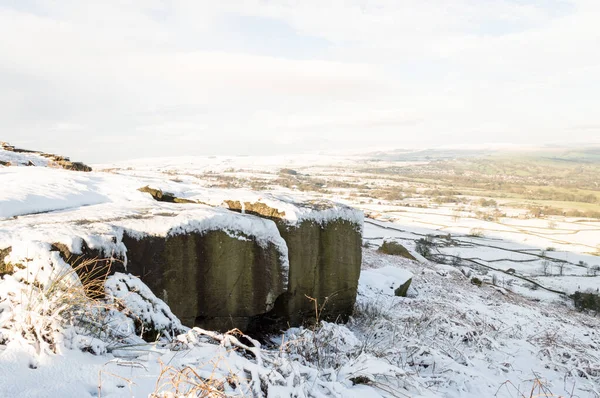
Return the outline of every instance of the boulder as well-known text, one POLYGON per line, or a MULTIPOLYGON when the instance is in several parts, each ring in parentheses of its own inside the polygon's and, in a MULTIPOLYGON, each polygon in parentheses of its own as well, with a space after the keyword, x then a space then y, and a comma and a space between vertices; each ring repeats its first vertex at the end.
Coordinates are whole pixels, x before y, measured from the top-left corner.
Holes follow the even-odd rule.
POLYGON ((394 294, 395 292, 395 296, 403 297, 407 297, 408 290, 412 282, 412 278, 410 278, 404 283, 402 285, 395 289, 394 294))
POLYGON ((484 282, 480 279, 476 277, 472 277, 470 281, 471 281, 471 283, 477 286, 481 287, 483 283, 484 282))
MULTIPOLYGON (((324 320, 345 322, 352 314, 356 298, 362 258, 362 221, 358 223, 357 210, 328 202, 315 202, 293 203, 298 213, 292 217, 283 210, 260 201, 241 201, 225 200, 226 205, 232 210, 253 214, 273 220, 287 245, 290 268, 286 294, 280 298, 275 308, 269 315, 269 319, 282 320, 293 326, 298 326, 317 317, 324 320)), ((291 203, 284 203, 283 208, 290 208, 291 203)))
POLYGON ((261 217, 269 218, 275 221, 281 220, 286 215, 285 211, 281 211, 266 204, 262 202, 252 202, 248 201, 242 202, 238 200, 223 200, 230 210, 251 214, 261 217))
POLYGON ((399 243, 395 241, 384 241, 382 245, 378 249, 378 251, 385 254, 394 255, 400 256, 408 259, 416 261, 416 259, 404 246, 399 243))
POLYGON ((356 224, 342 219, 334 219, 322 224, 308 220, 295 225, 288 225, 281 221, 277 223, 280 233, 288 245, 290 269, 286 310, 290 324, 297 325, 316 316, 321 320, 346 322, 352 314, 356 298, 362 258, 362 235, 356 224))
POLYGON ((281 260, 281 253, 275 245, 262 246, 251 236, 233 237, 225 231, 217 231, 197 232, 161 237, 153 236, 135 237, 125 233, 123 242, 127 248, 127 272, 138 276, 159 297, 165 301, 186 326, 197 326, 208 329, 225 331, 234 328, 247 330, 251 318, 272 310, 276 298, 285 291, 286 270, 281 260))
MULTIPOLYGON (((186 200, 162 190, 146 186, 139 190, 151 195, 156 201, 144 201, 139 205, 126 202, 116 215, 112 204, 76 210, 61 227, 58 240, 69 244, 51 243, 51 248, 76 270, 82 280, 105 280, 107 276, 119 272, 137 276, 159 298, 165 301, 185 326, 223 331, 238 328, 247 333, 256 331, 275 332, 290 325, 298 326, 318 319, 345 322, 352 314, 357 293, 362 257, 362 212, 331 202, 293 202, 269 197, 267 202, 256 200, 241 200, 238 192, 222 190, 223 195, 231 195, 235 200, 214 199, 215 191, 207 191, 212 197, 202 197, 186 190, 186 200), (106 214, 99 210, 107 208, 106 214)), ((47 228, 56 228, 49 218, 47 228)), ((87 291, 91 295, 98 296, 98 291, 87 291)))
POLYGON ((73 162, 66 160, 55 160, 55 163, 64 169, 68 170, 86 172, 92 172, 92 167, 88 166, 81 162, 73 162))
POLYGON ((198 202, 177 197, 173 194, 169 192, 165 192, 159 189, 152 188, 148 186, 144 186, 146 187, 139 188, 138 191, 148 193, 157 201, 171 203, 196 203, 198 202))

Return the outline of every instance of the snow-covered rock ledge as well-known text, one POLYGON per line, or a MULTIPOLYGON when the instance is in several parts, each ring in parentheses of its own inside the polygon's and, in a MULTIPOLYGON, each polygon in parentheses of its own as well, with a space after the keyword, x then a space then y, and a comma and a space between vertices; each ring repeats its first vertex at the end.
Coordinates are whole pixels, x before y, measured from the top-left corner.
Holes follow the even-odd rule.
MULTIPOLYGON (((244 330, 275 329, 282 325, 298 325, 314 315, 315 301, 323 307, 322 319, 345 320, 351 315, 356 297, 361 260, 362 212, 331 202, 298 202, 291 198, 236 190, 209 190, 194 184, 178 184, 175 194, 186 199, 170 203, 159 201, 147 192, 140 192, 138 188, 157 184, 156 180, 101 172, 75 173, 44 167, 0 168, 0 186, 11 187, 0 194, 0 275, 12 272, 14 264, 7 264, 3 260, 14 246, 44 247, 59 254, 63 260, 74 266, 95 259, 98 269, 110 265, 112 272, 125 272, 139 277, 155 294, 166 302, 185 325, 224 330, 239 328, 244 330)), ((87 266, 82 272, 92 272, 94 267, 87 266)))

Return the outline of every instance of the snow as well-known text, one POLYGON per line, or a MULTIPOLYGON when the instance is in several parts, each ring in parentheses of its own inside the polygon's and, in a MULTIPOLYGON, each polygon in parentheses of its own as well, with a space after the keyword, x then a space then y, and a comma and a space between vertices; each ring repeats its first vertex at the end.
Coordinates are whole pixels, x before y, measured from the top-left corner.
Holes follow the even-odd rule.
MULTIPOLYGON (((355 316, 346 326, 323 322, 318 328, 296 328, 288 330, 270 346, 263 346, 252 340, 243 341, 238 334, 221 334, 194 328, 174 338, 169 336, 155 343, 144 343, 131 334, 131 319, 113 317, 112 329, 128 341, 110 345, 67 327, 55 326, 65 337, 57 338, 59 354, 39 354, 32 344, 18 333, 11 334, 8 343, 0 346, 0 374, 15 375, 9 384, 0 380, 0 396, 30 396, 47 393, 63 397, 101 396, 106 397, 147 396, 154 392, 166 396, 175 389, 169 380, 181 371, 194 379, 197 375, 223 387, 229 396, 263 396, 263 388, 267 388, 271 397, 309 396, 318 392, 323 396, 368 398, 397 396, 466 398, 486 396, 517 397, 517 390, 530 391, 536 376, 555 394, 568 395, 572 388, 577 396, 592 397, 600 379, 600 358, 586 347, 600 346, 599 320, 573 310, 555 294, 548 302, 532 301, 506 289, 491 286, 475 287, 461 272, 452 272, 453 267, 426 262, 420 263, 368 249, 364 253, 364 268, 361 275, 355 316), (396 298, 390 291, 411 278, 418 294, 396 298), (367 384, 354 384, 361 376, 367 384)), ((168 308, 134 277, 118 274, 110 278, 106 291, 139 315, 155 325, 178 328, 168 308)), ((50 279, 50 274, 39 273, 43 264, 60 264, 60 257, 49 257, 48 247, 40 244, 36 251, 17 246, 10 256, 11 261, 23 261, 26 254, 30 259, 28 269, 1 280, 0 299, 3 317, 14 315, 20 308, 7 306, 7 292, 19 297, 17 286, 27 292, 31 285, 24 283, 27 273, 39 276, 39 282, 50 279)), ((19 331, 2 319, 3 330, 19 331)))
POLYGON ((186 329, 163 301, 157 298, 153 292, 137 277, 131 275, 120 273, 116 273, 108 277, 105 283, 105 289, 107 294, 128 310, 127 315, 133 319, 141 321, 144 329, 151 329, 160 333, 163 332, 182 331, 186 329))
POLYGON ((349 221, 362 228, 363 212, 338 203, 318 201, 300 202, 289 196, 250 192, 246 190, 227 190, 209 189, 193 183, 183 184, 155 177, 138 177, 99 172, 81 173, 42 167, 24 168, 5 168, 0 171, 0 186, 7 187, 0 192, 0 247, 10 247, 13 241, 27 240, 65 243, 74 253, 78 253, 78 244, 83 238, 93 249, 98 249, 107 254, 124 255, 124 248, 119 243, 124 231, 139 238, 147 235, 166 236, 191 232, 226 231, 231 236, 244 240, 246 236, 253 237, 262 247, 272 243, 278 248, 285 267, 287 263, 287 247, 273 222, 259 217, 226 211, 225 200, 237 200, 263 203, 284 213, 283 219, 291 224, 309 220, 322 224, 338 219, 349 221), (148 194, 137 191, 147 184, 205 204, 173 204, 157 202, 148 194))
POLYGON ((110 164, 101 164, 91 165, 96 169, 126 169, 131 168, 138 172, 151 172, 173 170, 183 170, 193 174, 197 174, 206 172, 223 173, 233 169, 250 169, 253 173, 260 172, 272 172, 281 168, 293 168, 298 167, 307 168, 314 168, 325 165, 343 167, 357 162, 345 156, 317 155, 305 155, 246 156, 241 157, 229 156, 210 156, 164 157, 131 160, 110 164))
POLYGON ((0 376, 0 396, 121 397, 141 396, 176 397, 173 379, 179 377, 192 383, 209 383, 208 388, 219 388, 229 396, 310 397, 373 397, 458 398, 544 396, 531 389, 539 382, 556 396, 600 397, 600 317, 576 311, 567 297, 540 288, 500 271, 512 268, 547 287, 567 291, 597 289, 598 281, 577 263, 597 264, 598 257, 589 254, 598 242, 598 223, 559 222, 555 231, 547 231, 543 221, 501 219, 502 224, 466 218, 454 224, 449 208, 429 209, 353 203, 366 212, 382 212, 377 220, 368 220, 363 229, 365 242, 376 245, 387 239, 397 239, 414 254, 417 239, 433 235, 435 262, 418 255, 418 262, 378 253, 374 248, 365 249, 354 316, 345 326, 329 323, 290 329, 262 345, 237 331, 225 334, 183 327, 163 302, 134 276, 119 274, 110 277, 106 286, 107 298, 100 303, 83 301, 81 282, 48 243, 61 241, 76 253, 83 241, 108 253, 123 253, 122 234, 167 236, 193 231, 224 230, 238 239, 253 237, 261 244, 275 244, 283 254, 287 251, 274 222, 226 210, 224 199, 264 203, 285 213, 285 220, 293 224, 307 219, 323 223, 338 217, 359 223, 363 214, 340 204, 304 208, 303 202, 316 198, 286 191, 260 192, 206 188, 194 174, 243 167, 245 175, 271 175, 281 165, 313 170, 325 163, 342 168, 350 163, 321 157, 279 158, 196 158, 130 162, 113 172, 82 173, 31 167, 0 167, 0 248, 13 246, 6 261, 23 266, 0 280, 0 376), (207 204, 176 204, 157 202, 137 189, 147 185, 207 204), (540 266, 551 259, 568 261, 563 274, 540 275, 540 266), (143 342, 136 320, 162 333, 156 343, 143 342), (396 297, 393 290, 412 278, 408 297, 396 297), (465 236, 474 228, 487 229, 483 238, 465 236), (444 255, 460 256, 465 263, 452 265, 444 255), (80 300, 76 307, 64 307, 65 300, 80 300), (473 276, 485 282, 480 288, 470 282, 473 276), (465 262, 469 257, 490 268, 465 262), (102 329, 88 326, 101 320, 102 329))
POLYGON ((0 147, 0 161, 9 163, 13 166, 27 166, 30 164, 41 167, 48 166, 50 162, 47 158, 35 153, 20 153, 16 152, 8 151, 0 147))
POLYGON ((7 218, 20 215, 38 213, 61 209, 66 209, 108 202, 108 197, 100 193, 95 187, 100 179, 81 174, 76 174, 69 171, 39 167, 15 168, 10 167, 0 171, 0 208, 0 218, 7 218))
POLYGON ((313 221, 321 225, 333 220, 340 219, 353 223, 362 228, 362 225, 364 216, 362 211, 343 205, 339 203, 313 200, 306 200, 301 202, 289 196, 260 192, 251 191, 240 189, 209 189, 205 188, 197 192, 187 193, 184 198, 211 204, 217 206, 223 205, 225 200, 239 201, 243 204, 247 202, 253 204, 262 203, 269 207, 274 209, 283 214, 282 219, 292 225, 298 224, 304 221, 313 221))
POLYGON ((31 167, 27 168, 7 168, 0 170, 0 186, 7 187, 0 192, 0 248, 10 247, 19 242, 58 242, 66 244, 73 253, 79 253, 82 239, 93 249, 97 249, 108 255, 126 255, 124 246, 120 242, 124 232, 139 238, 150 235, 163 237, 191 232, 202 233, 221 229, 237 239, 254 238, 263 248, 273 243, 279 250, 284 268, 287 268, 287 246, 281 237, 274 222, 254 216, 235 213, 222 208, 198 204, 174 204, 157 202, 148 195, 137 190, 149 181, 104 173, 80 173, 56 169, 31 167))
POLYGON ((364 270, 361 272, 359 284, 360 288, 360 293, 365 295, 374 293, 375 294, 394 295, 395 290, 413 277, 412 273, 401 268, 390 266, 382 267, 384 268, 364 270))
POLYGON ((287 195, 253 191, 242 189, 229 189, 207 188, 191 184, 175 183, 167 181, 156 181, 150 187, 171 193, 177 197, 211 205, 229 208, 226 201, 238 201, 243 205, 247 203, 255 204, 261 203, 282 213, 281 219, 291 225, 295 225, 305 221, 312 221, 322 225, 334 220, 341 219, 355 224, 361 229, 364 217, 363 211, 342 204, 330 201, 317 200, 308 196, 303 200, 287 195))

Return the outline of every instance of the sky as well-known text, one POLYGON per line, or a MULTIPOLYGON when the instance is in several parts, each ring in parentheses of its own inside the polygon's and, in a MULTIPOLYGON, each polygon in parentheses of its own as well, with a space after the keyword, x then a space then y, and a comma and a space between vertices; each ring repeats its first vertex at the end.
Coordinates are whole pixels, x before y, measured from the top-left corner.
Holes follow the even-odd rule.
POLYGON ((600 142, 600 0, 333 0, 163 0, 0 0, 0 139, 14 145, 64 154, 74 159, 97 163, 143 157, 187 155, 262 155, 295 153, 360 151, 372 148, 413 148, 500 143, 525 145, 600 142))

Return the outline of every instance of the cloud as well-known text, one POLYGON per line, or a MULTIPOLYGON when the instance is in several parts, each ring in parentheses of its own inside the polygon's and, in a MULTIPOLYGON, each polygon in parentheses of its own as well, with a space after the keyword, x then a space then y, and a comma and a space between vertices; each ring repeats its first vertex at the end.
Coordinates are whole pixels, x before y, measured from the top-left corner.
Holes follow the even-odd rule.
POLYGON ((600 90, 599 3, 591 0, 564 1, 464 0, 398 1, 394 0, 304 1, 225 0, 218 2, 174 0, 88 2, 90 1, 26 1, 0 6, 0 104, 4 114, 0 137, 17 144, 35 142, 42 149, 59 151, 76 158, 79 153, 90 161, 152 155, 261 153, 365 146, 377 141, 377 145, 427 146, 464 141, 468 143, 512 140, 516 143, 532 143, 565 138, 583 140, 591 137, 590 129, 576 129, 571 126, 598 125, 596 93, 600 90))

